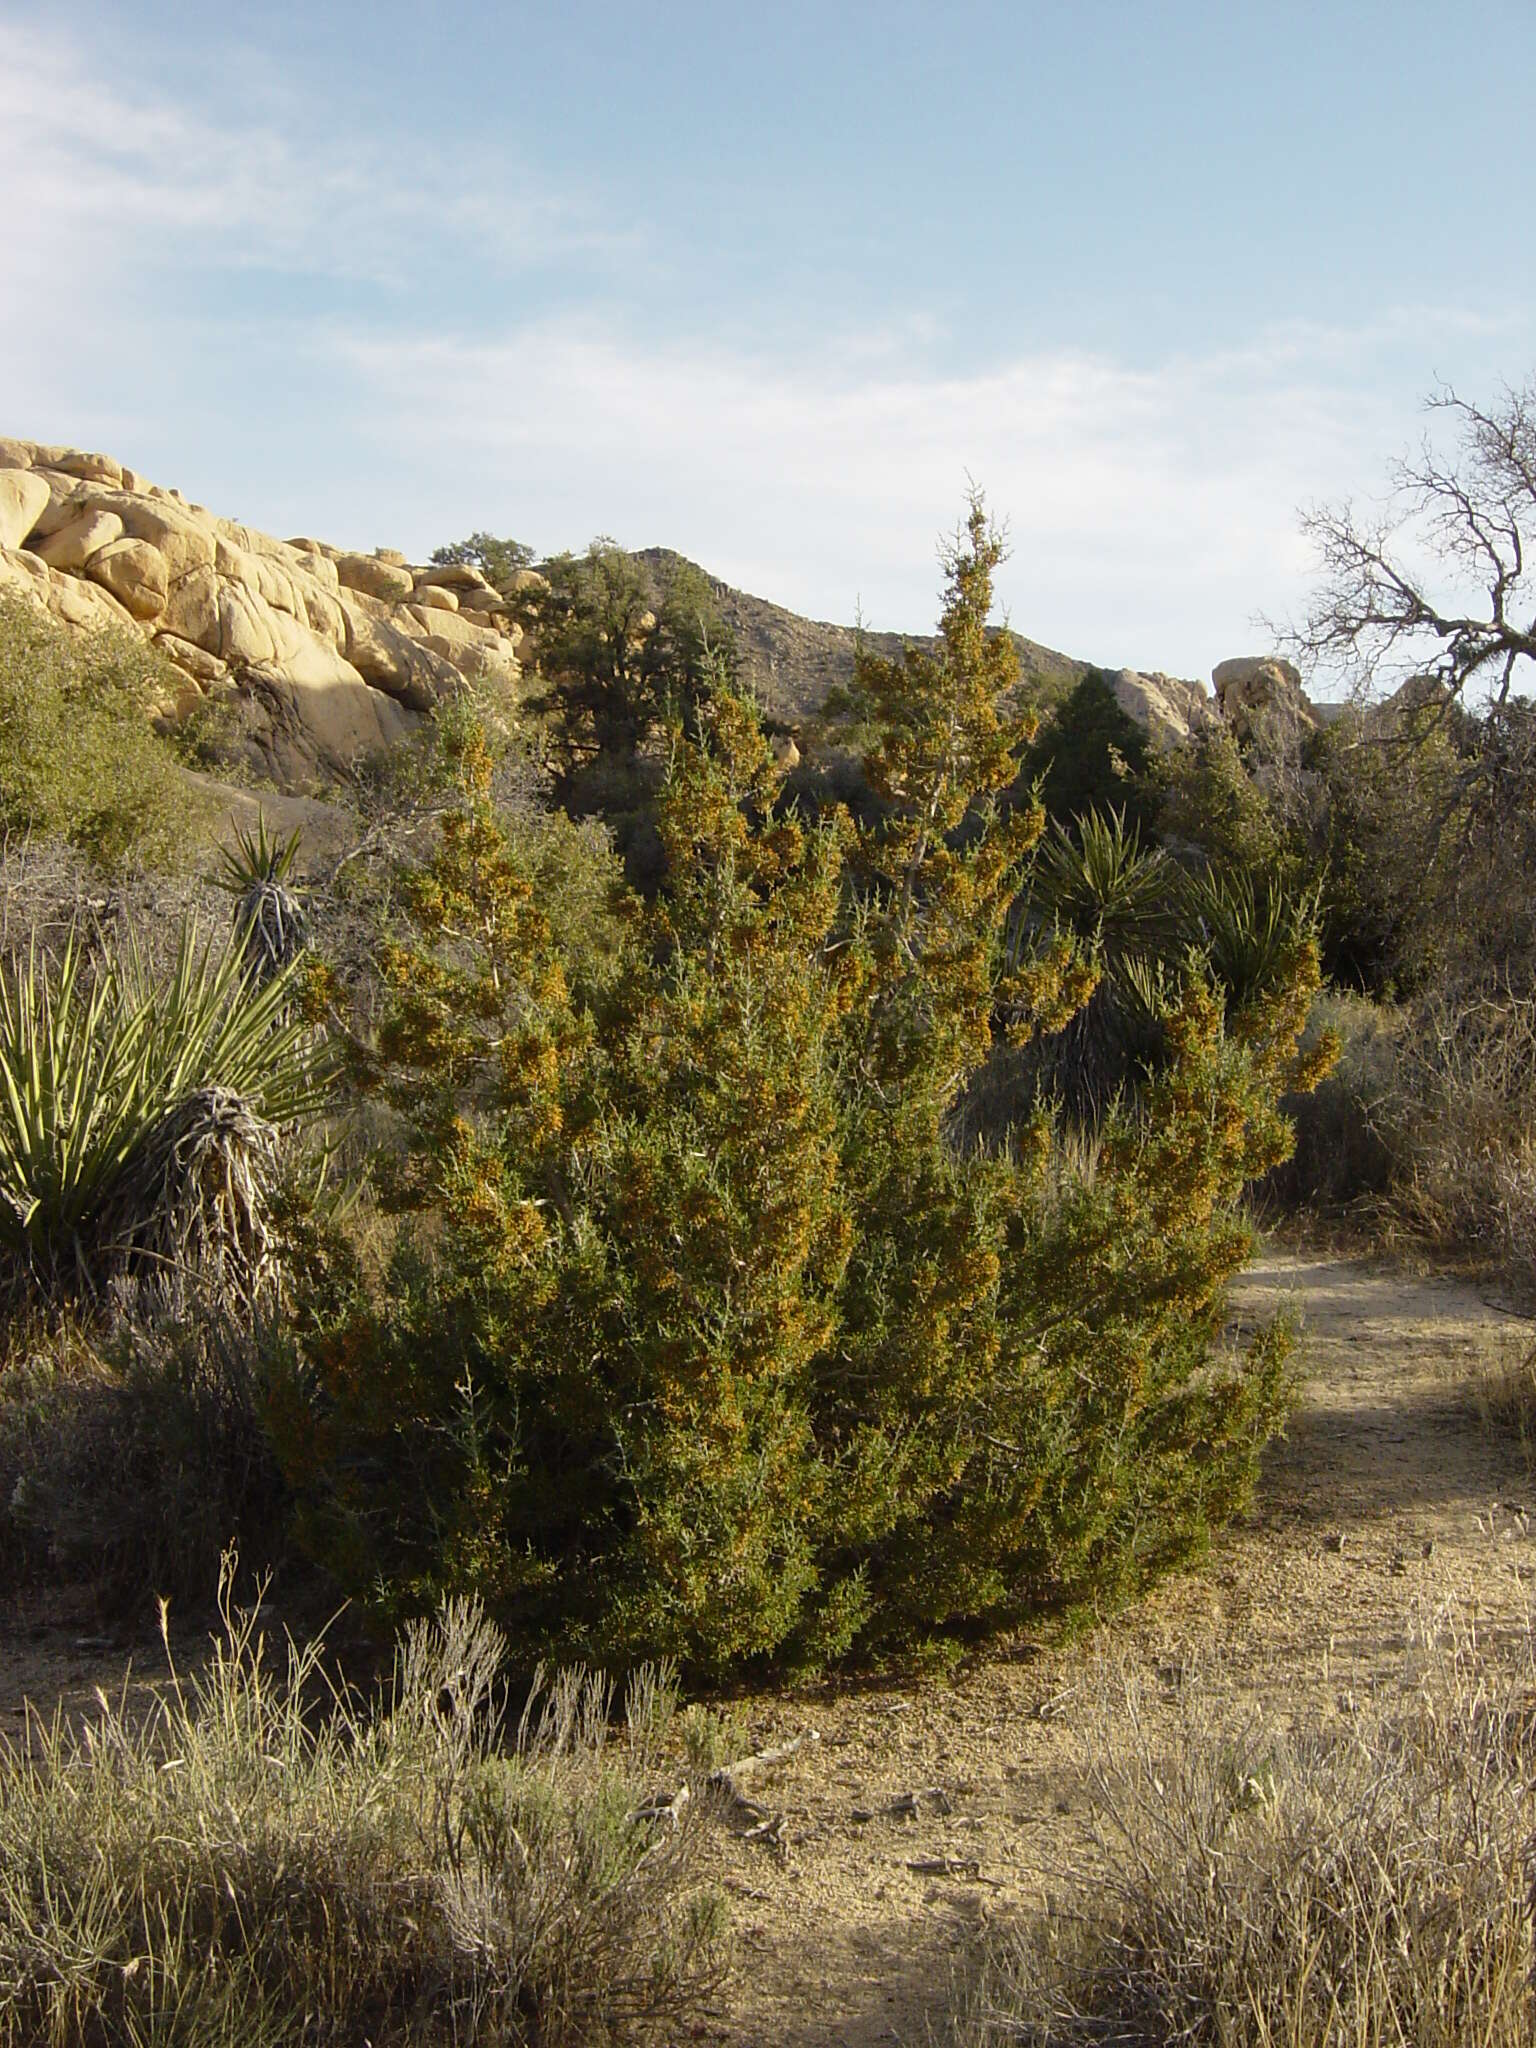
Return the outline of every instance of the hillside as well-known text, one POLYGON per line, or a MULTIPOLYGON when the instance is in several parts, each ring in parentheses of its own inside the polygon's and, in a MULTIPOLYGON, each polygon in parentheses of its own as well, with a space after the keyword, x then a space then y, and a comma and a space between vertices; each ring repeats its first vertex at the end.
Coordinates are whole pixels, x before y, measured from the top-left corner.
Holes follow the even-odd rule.
MULTIPOLYGON (((466 562, 413 564, 398 550, 348 551, 308 535, 280 539, 191 502, 107 455, 0 436, 0 593, 32 603, 76 635, 112 628, 143 638, 162 659, 155 709, 164 723, 185 721, 208 702, 220 707, 247 770, 280 791, 320 791, 348 775, 356 761, 401 737, 443 697, 471 683, 496 686, 520 702, 524 667, 537 668, 547 581, 536 569, 519 569, 500 585, 466 562)), ((773 723, 799 729, 852 674, 860 633, 851 626, 814 621, 702 571, 739 646, 745 680, 773 723)), ((1277 701, 1288 718, 1317 722, 1294 669, 1260 654, 1218 664, 1215 699, 1202 682, 1124 668, 1109 678, 1120 707, 1160 746, 1177 745, 1218 717, 1241 736, 1277 701)), ((1042 708, 1060 703, 1089 671, 1090 663, 1014 634, 1028 693, 1042 708)), ((639 553, 659 592, 685 557, 654 546, 639 553)), ((878 655, 899 655, 904 635, 870 632, 863 640, 878 655)))
MULTIPOLYGON (((723 617, 737 641, 745 680, 771 715, 792 722, 815 714, 831 690, 851 681, 859 632, 853 627, 809 620, 772 601, 736 589, 705 571, 723 617)), ((1088 671, 1090 664, 1014 633, 1022 668, 1043 704, 1060 701, 1088 671)), ((926 637, 865 631, 862 640, 874 653, 897 655, 909 639, 920 645, 932 644, 926 637)), ((638 555, 661 580, 687 559, 668 548, 651 546, 638 555)))

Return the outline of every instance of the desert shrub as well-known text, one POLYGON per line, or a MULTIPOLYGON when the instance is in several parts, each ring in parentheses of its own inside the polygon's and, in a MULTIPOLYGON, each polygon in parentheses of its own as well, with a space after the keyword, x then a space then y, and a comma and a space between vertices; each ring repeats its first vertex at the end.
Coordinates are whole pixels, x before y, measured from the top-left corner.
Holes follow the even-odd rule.
POLYGON ((1478 1389, 1479 1405, 1488 1424, 1495 1429, 1513 1436, 1519 1444, 1528 1467, 1536 1470, 1536 1346, 1525 1344, 1512 1356, 1508 1356, 1489 1370, 1478 1389))
POLYGON ((1394 1164, 1386 1199, 1387 1213, 1397 1226, 1423 1242, 1449 1249, 1470 1249, 1503 1262, 1527 1284, 1536 1279, 1536 1002, 1522 993, 1496 988, 1480 995, 1436 991, 1413 1006, 1397 1039, 1396 1070, 1378 1111, 1379 1127, 1394 1164))
POLYGON ((1209 864, 1223 871, 1242 871, 1254 876, 1278 874, 1287 860, 1282 819, 1250 771, 1234 736, 1223 726, 1208 723, 1187 742, 1169 752, 1161 764, 1157 829, 1159 837, 1174 850, 1194 849, 1209 864))
POLYGON ((1318 996, 1302 1044, 1306 1052, 1330 1032, 1340 1049, 1335 1066, 1308 1094, 1287 1098, 1285 1106, 1297 1133, 1291 1157, 1266 1177, 1258 1196, 1264 1207, 1337 1216, 1353 1210, 1364 1223, 1391 1185, 1395 1164, 1383 1111, 1397 1083, 1401 1037, 1408 1024, 1408 1012, 1347 992, 1328 990, 1318 996))
POLYGON ((0 839, 30 835, 65 840, 108 869, 131 859, 175 865, 186 858, 190 830, 203 807, 169 747, 151 728, 151 707, 174 692, 179 680, 165 660, 128 632, 76 635, 14 597, 0 599, 0 839))
POLYGON ((1071 829, 1087 812, 1117 810, 1136 828, 1149 830, 1157 810, 1146 732, 1118 705, 1109 676, 1092 668, 1042 726, 1023 754, 1023 784, 1037 788, 1050 820, 1071 829))
POLYGON ((324 1098, 327 1062, 297 1004, 299 961, 261 980, 252 972, 238 943, 218 944, 187 925, 169 976, 155 978, 131 939, 90 958, 82 938, 73 934, 52 963, 35 952, 0 967, 0 1293, 10 1300, 98 1298, 114 1276, 200 1270, 245 1299, 254 1298, 271 1274, 274 1243, 270 1212, 278 1176, 280 1138, 314 1113, 324 1098))
POLYGON ((504 1744, 496 1678, 502 1644, 474 1609, 458 1603, 405 1636, 388 1698, 373 1716, 333 1692, 328 1713, 310 1704, 325 1687, 319 1646, 288 1650, 286 1674, 273 1671, 256 1614, 226 1610, 224 1634, 206 1671, 158 1684, 147 1711, 106 1702, 83 1730, 33 1725, 25 1749, 0 1751, 0 2042, 82 2048, 104 2040, 172 2042, 198 2048, 230 2043, 541 2044, 617 2042, 688 2021, 709 1990, 721 1916, 694 1876, 697 1833, 686 1799, 664 1811, 656 1798, 657 1747, 674 1709, 666 1678, 644 1673, 631 1687, 622 1734, 610 1733, 608 1689, 572 1671, 547 1685, 504 1744))
POLYGON ((1364 1707, 1352 1717, 1287 1732, 1263 1712, 1235 1721, 1213 1709, 1196 1688, 1166 1742, 1138 1675, 1122 1674, 1101 1692, 1088 1762, 1103 1870, 1041 1916, 992 1936, 988 1964, 953 2032, 964 2048, 1001 2048, 1002 2043, 1078 2048, 1107 2040, 1266 2048, 1279 2044, 1411 2043, 1420 2048, 1518 2048, 1536 2028, 1536 1959, 1530 1874, 1536 1851, 1536 1783, 1529 1768, 1536 1732, 1531 1664, 1486 1662, 1468 1646, 1435 1660, 1406 1695, 1364 1707))
POLYGON ((675 723, 688 737, 697 737, 700 713, 720 683, 729 684, 735 668, 735 649, 706 576, 693 565, 678 558, 657 566, 600 538, 582 556, 560 555, 544 565, 551 589, 541 604, 536 660, 544 687, 532 707, 547 716, 556 801, 573 818, 600 817, 608 826, 632 884, 651 895, 659 882, 663 865, 656 818, 666 732, 675 723))
POLYGON ((275 1321, 235 1322, 221 1301, 193 1298, 172 1313, 151 1297, 114 1313, 106 1327, 62 1329, 56 1324, 14 1329, 0 1373, 0 1554, 11 1582, 89 1583, 108 1612, 135 1612, 156 1595, 190 1603, 206 1600, 225 1550, 235 1544, 249 1571, 277 1567, 285 1549, 287 1498, 266 1425, 274 1359, 286 1343, 275 1321))
POLYGON ((1310 1077, 1295 1051, 1318 976, 1308 933, 1286 925, 1264 981, 1228 998, 1190 956, 1158 997, 1166 1061, 1144 1094, 1109 1120, 1092 1173, 1074 1174, 1038 1110, 984 1152, 956 1146, 953 1112, 1004 1028, 1021 1038, 1063 1025, 1097 985, 1098 969, 1068 932, 1010 950, 1008 925, 1045 819, 1010 801, 1024 733, 1007 716, 1016 654, 985 626, 999 544, 978 505, 955 543, 938 646, 860 665, 856 705, 875 738, 864 764, 879 816, 808 823, 777 808, 773 754, 751 708, 722 685, 673 738, 657 816, 668 876, 653 905, 629 899, 630 966, 598 1018, 574 988, 533 877, 496 813, 488 751, 465 744, 461 796, 431 857, 400 886, 406 920, 381 957, 394 1000, 363 1063, 397 1123, 400 1147, 379 1160, 378 1189, 405 1224, 385 1281, 313 1316, 278 1439, 307 1543, 351 1589, 407 1614, 454 1588, 483 1596, 525 1658, 570 1652, 619 1665, 659 1650, 714 1678, 768 1660, 810 1668, 846 1654, 904 1655, 1042 1608, 1128 1592, 1190 1551, 1241 1500, 1283 1401, 1281 1333, 1231 1352, 1220 1341, 1225 1286, 1248 1249, 1236 1202, 1290 1142, 1277 1095, 1310 1077))

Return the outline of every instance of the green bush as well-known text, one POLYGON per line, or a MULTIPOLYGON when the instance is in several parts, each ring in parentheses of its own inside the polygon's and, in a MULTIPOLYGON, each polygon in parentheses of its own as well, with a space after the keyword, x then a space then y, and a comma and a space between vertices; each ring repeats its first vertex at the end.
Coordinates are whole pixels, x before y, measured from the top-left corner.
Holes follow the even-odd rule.
POLYGON ((134 860, 167 865, 184 861, 206 807, 187 781, 170 746, 154 732, 149 721, 152 703, 172 694, 182 680, 164 659, 128 633, 75 634, 20 600, 0 597, 0 836, 53 836, 80 848, 105 868, 134 860))
POLYGON ((160 2042, 188 2048, 372 2042, 379 2048, 617 2043, 694 2019, 715 1978, 722 1914, 696 1877, 697 1806, 656 1802, 656 1757, 675 1704, 665 1675, 643 1674, 631 1687, 622 1735, 612 1735, 608 1688, 570 1672, 545 1687, 504 1744, 497 1686, 501 1641, 462 1602, 406 1635, 388 1698, 372 1717, 328 1689, 319 1646, 288 1650, 286 1675, 274 1674, 256 1615, 225 1610, 225 1632, 206 1671, 156 1686, 147 1711, 106 1702, 83 1731, 34 1724, 25 1750, 0 1749, 0 2040, 7 2048, 160 2042))
POLYGON ((1145 731, 1118 705, 1109 676, 1091 668, 1035 735, 1023 757, 1024 784, 1036 787, 1050 820, 1072 830, 1087 812, 1117 810, 1137 829, 1149 830, 1157 808, 1152 756, 1145 731))
POLYGON ((1019 1038, 1060 1027, 1095 989, 1099 971, 1068 934, 1010 950, 1009 920, 1045 820, 1010 802, 1022 734, 1007 719, 1016 655, 986 624, 999 545, 978 505, 955 545, 938 648, 860 665, 856 705, 875 737, 864 770, 882 808, 866 825, 828 814, 813 827, 777 808, 773 754, 750 707, 722 687, 674 739, 657 817, 668 877, 654 904, 629 903, 630 968, 596 1014, 577 995, 535 881, 495 813, 490 750, 465 745, 462 801, 400 896, 409 924, 382 954, 394 1002, 365 1063, 396 1121, 400 1146, 380 1160, 379 1189, 406 1223, 385 1283, 317 1312, 273 1422, 308 1544, 352 1590, 409 1614, 454 1588, 483 1596, 524 1658, 573 1653, 610 1666, 664 1653, 713 1678, 770 1660, 810 1668, 847 1654, 898 1655, 1044 1609, 1127 1592, 1189 1552, 1241 1500, 1283 1404, 1283 1335, 1265 1330, 1244 1353, 1222 1345, 1224 1289, 1249 1247, 1235 1209, 1243 1188, 1288 1149, 1278 1094, 1311 1078, 1295 1056, 1318 973, 1304 926, 1285 925, 1262 980, 1227 998, 1189 958, 1158 1000, 1167 1061, 1141 1098, 1109 1118, 1093 1173, 1074 1173, 1038 1112, 984 1154, 955 1147, 952 1117, 1003 1026, 1019 1038))

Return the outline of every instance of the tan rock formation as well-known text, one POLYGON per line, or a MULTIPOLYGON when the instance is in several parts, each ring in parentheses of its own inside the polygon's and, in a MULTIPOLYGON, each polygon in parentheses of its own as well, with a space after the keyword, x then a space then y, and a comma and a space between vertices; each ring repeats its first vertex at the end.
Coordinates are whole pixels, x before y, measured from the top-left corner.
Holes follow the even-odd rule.
POLYGON ((75 450, 67 450, 56 454, 48 466, 86 481, 117 486, 123 482, 122 466, 114 459, 106 455, 75 450))
POLYGON ((49 504, 51 495, 46 482, 29 469, 0 469, 0 546, 19 549, 29 536, 39 516, 49 504))
POLYGON ((62 571, 82 572, 91 556, 106 545, 122 536, 123 526, 119 515, 106 509, 87 505, 82 507, 73 517, 46 537, 37 541, 35 551, 46 564, 62 571))
MULTIPOLYGON (((0 593, 27 598, 74 630, 112 628, 144 635, 175 664, 186 681, 166 695, 165 716, 185 716, 209 693, 240 699, 251 760, 280 781, 296 782, 402 738, 419 715, 474 680, 514 692, 522 677, 516 651, 523 634, 504 609, 506 601, 473 568, 412 567, 398 550, 352 553, 306 534, 283 540, 195 505, 107 455, 0 436, 0 593)), ((548 587, 532 576, 528 595, 548 587)))
POLYGON ((411 598, 414 582, 408 569, 373 556, 349 554, 338 557, 335 564, 341 586, 346 589, 363 593, 383 601, 396 601, 411 598))
POLYGON ((165 609, 168 587, 168 570, 164 559, 148 542, 127 536, 113 540, 92 554, 85 566, 87 575, 110 591, 138 621, 154 620, 165 609))
POLYGON ((1155 748, 1168 749, 1184 743, 1205 726, 1211 715, 1211 703, 1199 682, 1172 677, 1159 672, 1148 674, 1126 669, 1116 673, 1111 681, 1115 697, 1122 711, 1144 729, 1155 748))
POLYGON ((1285 740, 1320 724, 1319 716, 1302 689, 1300 673, 1290 661, 1275 655, 1230 658, 1216 665, 1211 674, 1222 718, 1241 744, 1285 740))
POLYGON ((414 575, 415 588, 419 591, 434 587, 459 590, 492 589, 482 570, 468 564, 440 564, 416 571, 414 575))

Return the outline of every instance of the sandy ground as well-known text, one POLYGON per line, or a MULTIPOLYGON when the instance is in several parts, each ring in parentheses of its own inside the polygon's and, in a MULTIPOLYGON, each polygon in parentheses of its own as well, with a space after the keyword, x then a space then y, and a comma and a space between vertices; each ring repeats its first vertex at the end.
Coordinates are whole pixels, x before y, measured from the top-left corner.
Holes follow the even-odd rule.
MULTIPOLYGON (((1251 1269, 1234 1298, 1239 1323, 1289 1304, 1299 1324, 1304 1396, 1286 1438, 1272 1447, 1251 1517, 1222 1537, 1203 1568, 1169 1585, 1103 1636, 1136 1659, 1169 1703, 1195 1682, 1225 1702, 1299 1718, 1397 1680, 1414 1626, 1450 1606, 1488 1638, 1527 1629, 1536 1564, 1536 1482, 1517 1446, 1487 1423, 1478 1396, 1487 1375, 1528 1348, 1536 1331, 1474 1285, 1350 1259, 1276 1253, 1251 1269)), ((743 1701, 746 1741, 756 1749, 803 1738, 799 1751, 750 1787, 768 1824, 752 1835, 747 1814, 710 1822, 709 1859, 733 1900, 738 1962, 728 2002, 688 2037, 725 2048, 861 2048, 927 2039, 985 1922, 1060 1892, 1094 1860, 1084 1773, 1084 1726, 1103 1640, 1054 1651, 1003 1645, 948 1684, 813 1691, 743 1701)), ((121 1683, 124 1651, 64 1612, 10 1619, 0 1610, 0 1733, 20 1729, 24 1699, 71 1712, 88 1707, 94 1685, 121 1683)), ((152 1626, 132 1649, 139 1671, 164 1669, 152 1626)))
MULTIPOLYGON (((1252 1269, 1235 1295, 1239 1321, 1289 1305, 1300 1326, 1299 1363, 1308 1383, 1286 1439, 1273 1445, 1251 1517, 1221 1538, 1208 1561, 1103 1633, 1150 1674, 1173 1714, 1182 1687, 1196 1682, 1237 1713, 1256 1704, 1286 1720, 1337 1707, 1401 1677, 1412 1631, 1447 1608, 1489 1636, 1527 1629, 1536 1564, 1536 1483, 1517 1447, 1486 1423, 1478 1397, 1487 1375, 1528 1347, 1536 1331, 1465 1281, 1425 1278, 1356 1260, 1275 1255, 1252 1269)), ((740 1962, 730 2007, 702 2037, 735 2048, 863 2048, 928 2039, 985 1921, 1064 1891, 1095 1860, 1084 1777, 1084 1727, 1103 1640, 1058 1653, 994 1652, 948 1686, 748 1701, 748 1727, 755 1747, 818 1734, 752 1793, 780 1826, 777 1840, 721 1825, 715 1845, 719 1872, 734 1897, 740 1962), (914 1793, 916 1812, 885 1810, 914 1793)))

